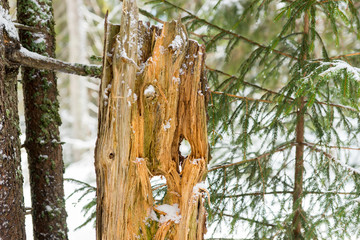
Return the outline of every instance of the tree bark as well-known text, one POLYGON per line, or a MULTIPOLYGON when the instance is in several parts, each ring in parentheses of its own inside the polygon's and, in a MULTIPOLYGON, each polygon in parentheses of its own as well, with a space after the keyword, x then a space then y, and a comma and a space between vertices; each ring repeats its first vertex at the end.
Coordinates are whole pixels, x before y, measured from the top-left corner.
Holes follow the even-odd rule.
MULTIPOLYGON (((54 71, 40 70, 24 67, 22 72, 23 82, 26 128, 26 139, 25 146, 28 156, 32 204, 32 214, 34 234, 34 239, 67 239, 66 212, 65 207, 63 183, 63 176, 64 166, 62 158, 62 148, 59 133, 59 127, 61 123, 59 112, 59 104, 57 98, 57 81, 54 71)), ((32 0, 19 0, 17 6, 19 23, 38 28, 44 31, 37 33, 24 30, 20 30, 20 37, 22 45, 29 50, 50 57, 55 57, 55 38, 52 1, 32 0)))
POLYGON ((134 0, 123 1, 123 13, 120 27, 107 23, 103 65, 103 73, 100 90, 98 138, 95 153, 95 164, 97 176, 97 239, 168 239, 185 240, 202 239, 206 230, 206 211, 204 205, 204 196, 207 191, 202 182, 206 176, 208 159, 207 125, 206 114, 206 81, 204 71, 204 48, 195 41, 189 40, 184 26, 178 22, 166 22, 161 29, 138 22, 138 10, 134 0), (166 179, 167 191, 161 206, 154 201, 150 180, 153 176, 161 176, 166 179), (179 146, 183 138, 190 142, 192 152, 186 159, 179 154, 179 146), (168 211, 173 210, 173 217, 168 211))
MULTIPOLYGON (((23 178, 21 168, 19 130, 18 102, 17 91, 17 81, 18 67, 6 62, 4 56, 8 45, 12 48, 18 48, 17 39, 12 39, 6 31, 6 27, 1 22, 0 27, 0 115, 0 239, 13 240, 26 239, 25 232, 25 221, 23 197, 23 178)), ((9 6, 7 0, 1 0, 0 3, 2 14, 1 18, 5 18, 4 10, 8 10, 9 6)))

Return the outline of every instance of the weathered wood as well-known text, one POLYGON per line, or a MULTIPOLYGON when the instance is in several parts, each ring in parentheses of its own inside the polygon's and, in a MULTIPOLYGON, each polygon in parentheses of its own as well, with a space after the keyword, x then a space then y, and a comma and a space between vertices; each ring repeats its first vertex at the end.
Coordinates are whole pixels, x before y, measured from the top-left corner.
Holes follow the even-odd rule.
POLYGON ((206 215, 203 196, 206 191, 201 183, 204 179, 207 171, 208 154, 205 89, 206 80, 204 76, 204 48, 195 41, 189 40, 184 25, 175 21, 165 24, 161 29, 138 22, 138 15, 135 1, 124 1, 121 27, 106 23, 106 31, 102 80, 100 89, 99 130, 95 153, 95 164, 97 176, 98 195, 97 216, 97 239, 204 239, 206 215), (170 205, 173 210, 179 209, 178 216, 171 218, 162 210, 164 206, 157 206, 154 201, 150 181, 152 176, 162 176, 166 178, 167 190, 163 203, 170 205), (190 142, 191 154, 185 159, 180 156, 179 146, 183 138, 190 142))

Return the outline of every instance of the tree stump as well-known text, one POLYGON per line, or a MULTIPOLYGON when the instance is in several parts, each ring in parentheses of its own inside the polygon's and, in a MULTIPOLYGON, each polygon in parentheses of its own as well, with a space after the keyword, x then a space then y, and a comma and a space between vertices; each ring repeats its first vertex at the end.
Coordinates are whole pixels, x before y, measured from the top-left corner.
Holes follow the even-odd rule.
POLYGON ((105 40, 103 70, 100 92, 98 136, 95 153, 95 164, 97 176, 97 239, 105 240, 110 239, 176 239, 180 240, 193 239, 202 239, 206 229, 206 211, 204 205, 204 197, 207 191, 203 183, 207 172, 208 154, 206 102, 206 82, 204 66, 205 49, 195 41, 189 40, 184 26, 178 21, 166 22, 161 28, 138 22, 138 10, 134 0, 123 1, 123 10, 121 26, 105 23, 105 40), (157 205, 154 201, 150 179, 155 176, 163 176, 166 180, 167 191, 162 205, 157 205), (184 138, 190 143, 191 153, 185 159, 180 155, 179 146, 184 138))

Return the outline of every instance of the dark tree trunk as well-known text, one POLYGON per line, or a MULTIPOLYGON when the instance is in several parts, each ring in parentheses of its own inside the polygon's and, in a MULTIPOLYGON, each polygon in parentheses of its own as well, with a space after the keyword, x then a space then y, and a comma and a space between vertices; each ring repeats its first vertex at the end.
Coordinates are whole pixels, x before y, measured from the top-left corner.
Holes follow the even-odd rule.
MULTIPOLYGON (((9 240, 21 240, 25 239, 25 221, 22 186, 23 182, 23 178, 21 169, 19 132, 18 102, 17 93, 17 81, 18 67, 10 65, 4 61, 5 50, 5 46, 11 44, 15 47, 16 45, 6 32, 4 26, 1 26, 0 31, 0 117, 0 239, 9 240)), ((2 0, 0 2, 2 9, 8 9, 8 1, 2 0)))
MULTIPOLYGON (((63 183, 63 172, 64 166, 62 158, 62 149, 59 134, 59 127, 61 123, 59 115, 59 104, 57 98, 57 80, 54 71, 38 70, 31 68, 23 68, 23 83, 25 106, 26 132, 26 140, 25 145, 28 155, 32 202, 32 214, 34 234, 34 239, 67 239, 66 212, 65 207, 63 183)), ((55 53, 55 39, 52 1, 29 0, 19 0, 17 5, 18 9, 18 18, 19 22, 25 25, 37 27, 43 29, 42 33, 35 33, 23 30, 19 33, 22 45, 29 50, 41 54, 45 56, 54 57, 55 53)))

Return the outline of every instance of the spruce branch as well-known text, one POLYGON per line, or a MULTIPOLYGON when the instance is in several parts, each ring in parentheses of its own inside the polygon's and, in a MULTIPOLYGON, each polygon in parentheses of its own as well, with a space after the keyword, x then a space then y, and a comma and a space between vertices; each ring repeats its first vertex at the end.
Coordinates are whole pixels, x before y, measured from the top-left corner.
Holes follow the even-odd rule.
POLYGON ((332 149, 336 149, 351 150, 360 151, 360 148, 357 148, 345 146, 343 147, 339 146, 325 145, 321 145, 313 143, 306 143, 313 146, 319 146, 328 148, 332 149))
POLYGON ((210 93, 220 95, 225 95, 230 97, 237 98, 243 100, 250 101, 254 101, 268 103, 274 103, 273 101, 260 99, 256 99, 247 97, 239 96, 235 95, 222 92, 214 91, 210 90, 209 89, 210 93))
POLYGON ((224 169, 230 167, 247 163, 257 161, 261 159, 269 156, 275 153, 284 151, 296 145, 295 141, 291 143, 288 143, 284 145, 282 145, 277 148, 273 150, 260 155, 254 158, 249 159, 237 162, 214 167, 208 170, 208 172, 211 172, 220 169, 224 169))
MULTIPOLYGON (((316 101, 313 103, 338 108, 354 112, 359 112, 357 109, 350 107, 333 103, 324 102, 320 101, 316 101)), ((263 91, 274 95, 279 95, 281 94, 277 92, 269 89, 264 88, 255 84, 245 81, 241 82, 247 86, 249 86, 263 91)), ((212 68, 208 66, 205 67, 210 71, 212 71, 234 79, 230 81, 232 81, 238 79, 238 77, 222 71, 217 69, 212 68)), ((246 99, 246 97, 237 96, 232 94, 230 94, 214 91, 210 91, 216 94, 225 94, 228 96, 237 98, 242 99, 246 99)), ((294 101, 295 99, 291 97, 285 96, 284 97, 285 99, 289 101, 294 101)), ((274 103, 274 101, 266 100, 261 100, 262 102, 268 101, 266 102, 268 103, 274 103)), ((254 99, 248 98, 248 100, 253 101, 261 101, 259 100, 261 99, 254 99)), ((304 102, 307 103, 307 101, 304 102)))
POLYGON ((345 58, 347 57, 360 56, 360 52, 357 52, 353 53, 341 55, 330 57, 331 60, 336 59, 345 58))
POLYGON ((333 156, 327 152, 326 152, 323 150, 316 147, 317 146, 309 143, 305 143, 304 141, 303 145, 308 147, 313 151, 323 154, 324 156, 330 160, 331 160, 335 163, 339 164, 340 165, 350 172, 354 173, 355 174, 360 175, 360 170, 354 168, 344 163, 337 159, 333 156))
POLYGON ((259 221, 252 219, 239 216, 232 215, 225 213, 222 212, 218 213, 219 215, 228 217, 240 219, 245 221, 249 221, 250 222, 259 224, 271 227, 276 227, 277 225, 264 222, 259 221))
MULTIPOLYGON (((256 192, 239 194, 229 195, 225 195, 224 198, 235 198, 249 196, 254 196, 269 195, 288 194, 293 194, 293 191, 273 191, 271 192, 256 192)), ((358 193, 354 192, 346 192, 328 191, 303 191, 303 195, 310 194, 316 194, 322 195, 329 194, 338 195, 336 194, 347 195, 358 195, 358 193)))
MULTIPOLYGON (((202 22, 211 27, 229 35, 231 35, 252 45, 254 45, 264 49, 268 49, 270 48, 266 46, 250 39, 241 35, 220 27, 212 23, 208 22, 208 21, 193 14, 189 11, 185 9, 166 0, 162 0, 162 2, 171 6, 186 13, 190 16, 199 21, 200 22, 202 22)), ((281 55, 285 56, 294 60, 298 60, 298 58, 291 55, 287 53, 274 49, 272 51, 280 55, 281 55)))

